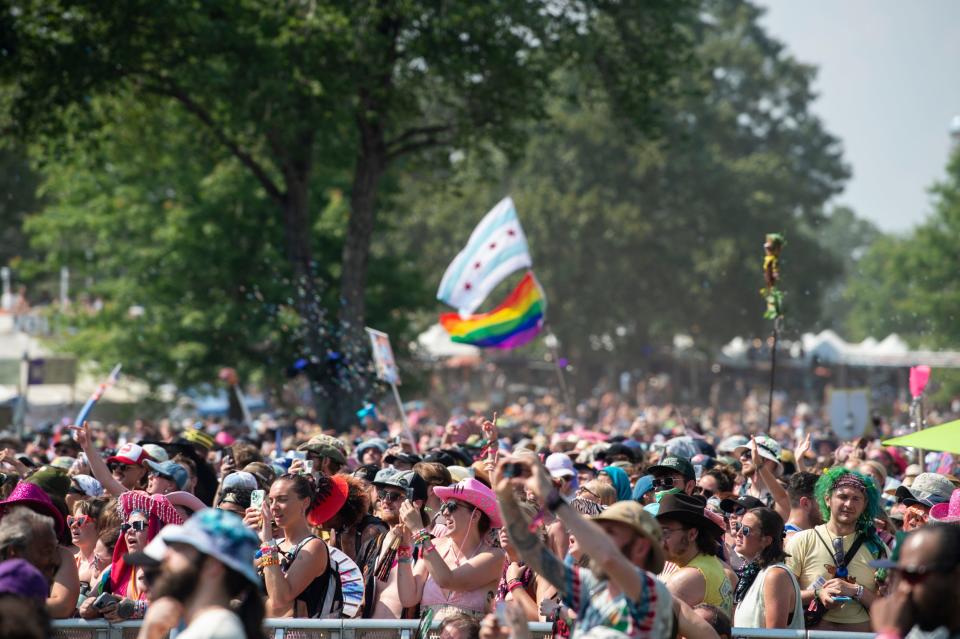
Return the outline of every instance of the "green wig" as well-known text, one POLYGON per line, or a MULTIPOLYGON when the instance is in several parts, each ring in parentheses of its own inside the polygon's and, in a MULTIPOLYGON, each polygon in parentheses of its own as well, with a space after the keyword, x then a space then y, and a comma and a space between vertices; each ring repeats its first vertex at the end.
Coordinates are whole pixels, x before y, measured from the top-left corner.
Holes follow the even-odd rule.
POLYGON ((836 466, 824 471, 816 483, 814 491, 816 502, 821 512, 824 521, 829 521, 831 514, 827 503, 837 483, 846 475, 851 475, 865 486, 866 507, 857 522, 856 530, 866 535, 866 544, 876 555, 883 544, 876 532, 874 520, 882 515, 882 508, 880 500, 880 493, 872 478, 857 471, 840 466, 836 466))

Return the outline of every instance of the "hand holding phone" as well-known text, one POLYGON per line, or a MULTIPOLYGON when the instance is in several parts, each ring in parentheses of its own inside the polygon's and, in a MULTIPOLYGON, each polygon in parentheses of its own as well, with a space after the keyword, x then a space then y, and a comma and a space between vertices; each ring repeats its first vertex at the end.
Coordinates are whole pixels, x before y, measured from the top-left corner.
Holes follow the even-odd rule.
POLYGON ((252 491, 250 501, 250 507, 258 510, 258 511, 262 509, 265 498, 265 491, 261 489, 256 490, 252 491))

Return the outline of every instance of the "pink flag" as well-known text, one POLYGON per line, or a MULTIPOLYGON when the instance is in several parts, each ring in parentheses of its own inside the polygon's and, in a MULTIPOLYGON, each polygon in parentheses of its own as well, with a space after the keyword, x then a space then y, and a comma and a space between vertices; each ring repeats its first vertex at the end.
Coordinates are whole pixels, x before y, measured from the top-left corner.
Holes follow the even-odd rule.
POLYGON ((923 392, 930 378, 931 370, 929 366, 917 366, 910 369, 909 384, 911 396, 915 398, 919 397, 923 392))

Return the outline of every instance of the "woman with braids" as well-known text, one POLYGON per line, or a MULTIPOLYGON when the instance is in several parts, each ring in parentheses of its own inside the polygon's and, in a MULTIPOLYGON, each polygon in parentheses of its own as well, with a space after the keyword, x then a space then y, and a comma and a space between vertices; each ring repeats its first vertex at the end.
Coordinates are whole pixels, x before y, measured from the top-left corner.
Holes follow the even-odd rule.
POLYGON ((739 572, 739 579, 734 596, 735 610, 733 626, 751 628, 780 628, 803 629, 803 612, 799 586, 794 575, 784 563, 785 555, 783 548, 784 532, 784 523, 779 514, 769 508, 756 508, 747 512, 739 521, 735 532, 737 553, 744 557, 746 563, 739 572))
POLYGON ((870 630, 869 608, 877 597, 878 581, 870 562, 886 556, 888 551, 876 532, 874 520, 881 512, 879 491, 871 479, 856 471, 835 466, 825 472, 817 481, 814 494, 825 523, 795 534, 789 541, 786 549, 788 556, 786 563, 796 575, 800 585, 807 629, 865 632, 870 630))
POLYGON ((311 526, 321 524, 332 516, 345 503, 348 489, 343 477, 320 475, 316 482, 310 475, 287 474, 279 476, 270 487, 269 496, 261 510, 249 507, 243 521, 258 532, 262 545, 257 562, 264 579, 267 597, 266 612, 268 617, 339 618, 342 606, 342 595, 339 576, 330 558, 330 550, 324 541, 313 534, 311 526), (275 523, 284 536, 279 539, 274 539, 272 523, 275 523))

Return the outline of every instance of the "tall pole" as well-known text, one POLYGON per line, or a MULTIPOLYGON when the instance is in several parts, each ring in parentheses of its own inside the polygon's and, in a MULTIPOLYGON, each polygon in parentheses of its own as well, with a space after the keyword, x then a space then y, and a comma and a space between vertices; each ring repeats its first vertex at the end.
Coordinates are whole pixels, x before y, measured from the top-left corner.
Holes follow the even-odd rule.
POLYGON ((765 236, 763 269, 765 286, 761 291, 766 303, 764 318, 773 320, 773 326, 771 352, 771 362, 768 404, 768 432, 773 427, 773 400, 775 381, 777 343, 784 315, 783 310, 783 294, 778 285, 780 277, 779 257, 785 242, 783 236, 778 233, 769 233, 765 236))
POLYGON ((779 332, 782 316, 775 319, 772 335, 771 356, 771 364, 769 382, 768 409, 768 434, 772 428, 773 420, 773 403, 775 383, 776 359, 779 332))
POLYGON ((574 417, 573 405, 566 380, 558 349, 558 340, 553 332, 548 329, 548 334, 544 337, 544 342, 550 351, 555 367, 565 406, 570 417, 574 417))

